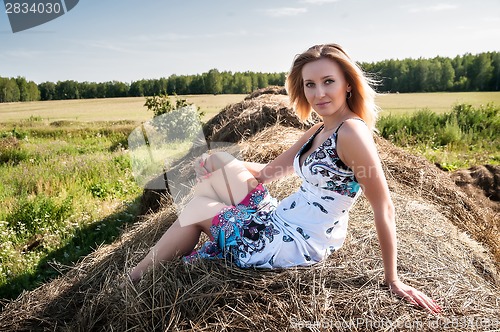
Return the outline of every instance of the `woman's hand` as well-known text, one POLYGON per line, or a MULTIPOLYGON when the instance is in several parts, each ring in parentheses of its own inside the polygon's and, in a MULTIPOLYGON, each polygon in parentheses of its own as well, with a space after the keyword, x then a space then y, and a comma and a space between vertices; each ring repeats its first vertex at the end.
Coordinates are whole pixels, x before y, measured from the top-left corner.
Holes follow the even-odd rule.
POLYGON ((427 310, 432 314, 436 314, 441 313, 442 309, 436 302, 420 291, 398 280, 389 283, 389 287, 391 292, 403 298, 409 302, 419 307, 423 308, 427 310))
POLYGON ((197 179, 199 182, 201 179, 205 179, 208 178, 211 174, 205 167, 206 160, 209 156, 209 154, 205 153, 204 152, 201 156, 197 157, 194 161, 194 168, 197 179))

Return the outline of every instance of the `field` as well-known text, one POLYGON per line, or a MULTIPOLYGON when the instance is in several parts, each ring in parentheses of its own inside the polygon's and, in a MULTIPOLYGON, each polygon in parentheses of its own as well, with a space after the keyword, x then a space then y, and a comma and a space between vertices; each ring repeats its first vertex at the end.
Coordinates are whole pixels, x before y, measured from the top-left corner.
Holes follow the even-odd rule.
POLYGON ((458 104, 470 104, 475 107, 489 103, 493 103, 498 107, 500 104, 500 92, 459 92, 455 93, 421 93, 399 94, 392 94, 380 95, 377 99, 377 103, 382 109, 381 115, 397 115, 406 114, 426 108, 434 112, 439 113, 450 111, 453 105, 458 104))
MULTIPOLYGON (((138 199, 142 192, 132 176, 127 147, 127 138, 130 132, 142 122, 151 119, 153 114, 144 107, 145 98, 118 98, 109 99, 77 100, 0 104, 0 244, 0 299, 16 297, 23 289, 30 289, 58 274, 58 270, 79 260, 101 244, 113 241, 127 225, 135 221, 138 211, 138 199)), ((454 105, 464 103, 478 107, 492 102, 500 106, 500 92, 483 93, 441 93, 395 94, 379 96, 378 101, 383 110, 382 116, 408 114, 426 108, 438 114, 450 111, 454 105)), ((485 163, 499 162, 498 151, 488 151, 488 141, 470 152, 454 152, 426 145, 413 147, 413 151, 426 155, 431 161, 440 163, 451 169, 485 163)), ((228 104, 241 101, 245 95, 181 96, 200 107, 205 114, 204 121, 212 117, 228 104)))
MULTIPOLYGON (((5 122, 15 122, 35 117, 40 118, 47 122, 60 121, 60 120, 89 122, 96 121, 110 121, 127 120, 141 122, 152 118, 152 113, 148 112, 144 104, 146 99, 143 97, 135 97, 131 98, 96 99, 82 100, 48 101, 19 103, 10 103, 0 104, 0 123, 5 122)), ((241 101, 246 95, 190 95, 183 96, 187 101, 200 107, 207 117, 211 117, 228 104, 241 101)))
MULTIPOLYGON (((15 122, 28 119, 33 116, 48 122, 63 120, 72 121, 116 121, 120 120, 143 121, 150 119, 152 115, 144 106, 145 98, 141 97, 134 98, 123 98, 80 100, 52 101, 0 104, 0 123, 7 122, 15 122)), ((377 100, 382 109, 382 115, 393 114, 402 114, 426 108, 439 113, 449 111, 454 104, 467 103, 476 106, 492 102, 500 106, 500 92, 467 92, 465 93, 424 93, 402 94, 390 94, 380 95, 377 100)), ((241 101, 246 95, 189 95, 181 97, 200 107, 205 113, 205 120, 213 116, 228 104, 241 101)))

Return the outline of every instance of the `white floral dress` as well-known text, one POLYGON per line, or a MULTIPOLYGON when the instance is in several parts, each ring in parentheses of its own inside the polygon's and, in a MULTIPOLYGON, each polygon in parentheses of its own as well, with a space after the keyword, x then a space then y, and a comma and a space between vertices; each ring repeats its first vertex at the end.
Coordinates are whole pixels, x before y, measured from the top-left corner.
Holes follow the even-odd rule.
POLYGON ((272 268, 283 268, 295 266, 306 266, 319 262, 342 246, 346 236, 349 211, 362 191, 353 173, 339 158, 336 149, 337 134, 343 123, 341 123, 334 133, 307 157, 301 167, 299 160, 303 152, 309 150, 313 140, 323 127, 319 128, 299 151, 294 160, 294 171, 304 180, 298 190, 278 203, 261 183, 238 205, 224 208, 213 220, 211 229, 212 239, 207 241, 200 249, 183 258, 189 262, 199 258, 226 258, 241 267, 272 268))

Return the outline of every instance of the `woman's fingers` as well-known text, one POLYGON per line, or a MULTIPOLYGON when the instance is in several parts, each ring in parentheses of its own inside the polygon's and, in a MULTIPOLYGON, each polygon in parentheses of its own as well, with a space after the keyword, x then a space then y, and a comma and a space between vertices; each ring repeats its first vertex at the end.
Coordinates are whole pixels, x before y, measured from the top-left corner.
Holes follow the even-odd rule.
POLYGON ((436 304, 434 300, 431 299, 427 296, 421 292, 417 291, 417 293, 416 294, 412 296, 412 301, 418 305, 419 306, 427 310, 432 313, 438 313, 442 310, 440 306, 436 304))
POLYGON ((397 283, 399 284, 394 283, 389 286, 392 292, 408 301, 410 303, 423 308, 434 314, 439 313, 443 310, 437 303, 422 292, 416 289, 401 282, 397 283))
POLYGON ((202 155, 194 160, 194 167, 195 173, 197 178, 201 179, 205 179, 209 177, 211 174, 205 167, 206 159, 207 159, 209 155, 205 153, 202 154, 202 155))

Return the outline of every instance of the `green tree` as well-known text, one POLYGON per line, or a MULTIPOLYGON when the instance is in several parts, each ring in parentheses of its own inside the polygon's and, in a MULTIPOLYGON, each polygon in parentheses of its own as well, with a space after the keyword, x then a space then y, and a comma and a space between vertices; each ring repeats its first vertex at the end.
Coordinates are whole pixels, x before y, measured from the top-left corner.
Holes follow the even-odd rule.
POLYGON ((81 98, 91 99, 92 98, 97 98, 97 93, 98 95, 97 88, 97 83, 93 82, 81 82, 83 83, 78 83, 78 90, 81 98))
POLYGON ((19 88, 15 79, 9 78, 1 78, 0 76, 0 102, 16 102, 20 101, 20 93, 19 88))
POLYGON ((18 86, 20 94, 20 101, 28 101, 30 100, 29 96, 28 87, 28 83, 24 77, 17 77, 15 80, 18 86))
POLYGON ((36 101, 40 100, 40 92, 36 83, 32 81, 30 81, 29 83, 28 81, 27 89, 28 101, 36 101))
POLYGON ((40 92, 40 96, 41 100, 51 100, 56 99, 56 87, 55 83, 46 81, 38 85, 38 88, 40 92))
POLYGON ((219 94, 222 93, 222 78, 218 70, 216 69, 210 69, 206 76, 205 87, 205 93, 215 94, 219 94))
POLYGON ((449 91, 453 88, 454 81, 455 77, 455 72, 453 68, 451 60, 448 58, 441 58, 442 62, 442 70, 440 86, 442 90, 449 91))
POLYGON ((494 68, 492 64, 490 56, 486 53, 481 53, 475 57, 472 63, 471 69, 469 73, 470 73, 473 87, 472 86, 473 90, 483 91, 487 89, 489 83, 493 76, 493 72, 494 68))
POLYGON ((56 99, 79 99, 78 83, 75 81, 71 80, 68 80, 64 81, 58 81, 56 85, 56 99))
POLYGON ((489 87, 489 90, 498 91, 500 90, 500 52, 493 52, 491 56, 492 58, 492 66, 494 67, 493 74, 489 87))
POLYGON ((267 74, 263 73, 259 73, 258 78, 258 88, 264 88, 268 86, 269 84, 267 74))
MULTIPOLYGON (((191 81, 191 77, 189 76, 177 76, 173 79, 175 82, 176 92, 174 93, 182 95, 189 94, 189 86, 191 81)), ((172 78, 169 78, 169 83, 171 79, 172 78)))
POLYGON ((152 123, 159 134, 164 136, 167 141, 171 141, 191 139, 198 134, 201 127, 201 119, 204 114, 200 109, 195 107, 184 99, 176 99, 175 102, 171 101, 169 95, 161 95, 157 96, 147 97, 144 106, 155 114, 152 123))
POLYGON ((205 90, 205 84, 204 79, 202 75, 195 75, 192 80, 190 86, 190 93, 195 94, 203 94, 205 90))
POLYGON ((134 97, 141 97, 145 95, 144 92, 144 88, 143 83, 144 85, 144 80, 139 80, 141 81, 136 81, 132 82, 129 91, 129 96, 134 97))
POLYGON ((246 93, 250 93, 252 90, 252 82, 251 77, 245 75, 241 73, 235 73, 234 80, 234 88, 233 93, 241 93, 239 94, 246 93))

